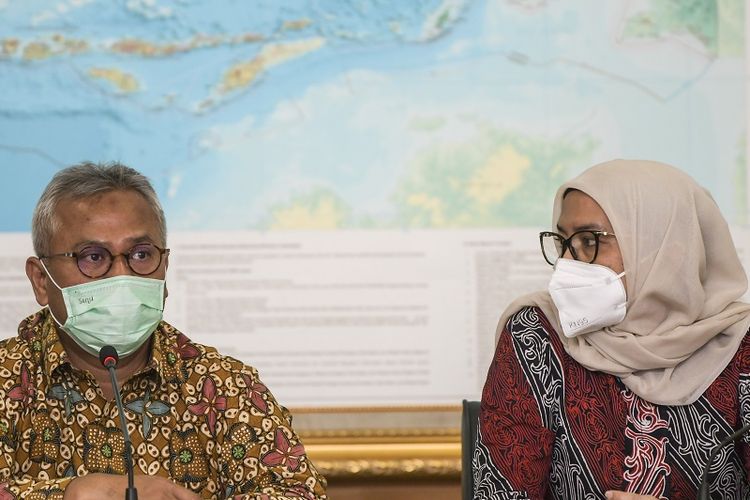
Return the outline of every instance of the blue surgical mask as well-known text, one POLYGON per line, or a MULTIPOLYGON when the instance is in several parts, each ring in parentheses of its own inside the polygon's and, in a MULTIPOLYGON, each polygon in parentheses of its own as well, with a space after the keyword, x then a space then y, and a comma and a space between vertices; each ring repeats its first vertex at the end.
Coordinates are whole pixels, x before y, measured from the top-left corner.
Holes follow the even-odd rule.
POLYGON ((148 340, 162 319, 163 313, 165 282, 164 280, 125 275, 102 279, 68 287, 60 287, 51 276, 42 262, 44 268, 53 284, 61 291, 68 316, 63 325, 51 314, 60 327, 83 349, 90 354, 97 356, 104 345, 112 345, 121 357, 129 356, 148 340))

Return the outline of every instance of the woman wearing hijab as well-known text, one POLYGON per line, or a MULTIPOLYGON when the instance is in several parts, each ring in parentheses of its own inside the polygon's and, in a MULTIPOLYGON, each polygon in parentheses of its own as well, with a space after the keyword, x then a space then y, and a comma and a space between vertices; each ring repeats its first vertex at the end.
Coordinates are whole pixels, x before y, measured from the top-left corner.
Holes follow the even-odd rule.
MULTIPOLYGON (((595 166, 558 189, 553 212, 554 231, 540 233, 544 258, 555 267, 548 289, 518 299, 501 315, 497 348, 483 392, 474 460, 475 499, 644 499, 649 498, 694 499, 710 454, 720 441, 750 421, 750 305, 738 301, 747 289, 747 279, 726 224, 710 194, 680 170, 657 162, 616 160, 595 166)), ((721 498, 750 498, 747 470, 750 465, 750 449, 743 440, 724 446, 711 464, 708 477, 711 494, 721 498)))

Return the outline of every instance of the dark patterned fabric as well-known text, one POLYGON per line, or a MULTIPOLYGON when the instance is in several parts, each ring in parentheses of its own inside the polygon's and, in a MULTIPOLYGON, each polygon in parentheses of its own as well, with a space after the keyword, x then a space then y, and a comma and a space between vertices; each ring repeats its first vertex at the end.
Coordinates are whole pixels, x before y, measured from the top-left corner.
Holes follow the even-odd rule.
MULTIPOLYGON (((279 405, 251 367, 192 341, 163 321, 152 336, 151 362, 122 386, 121 392, 128 429, 134 448, 133 460, 136 474, 167 476, 204 498, 260 499, 265 500, 293 498, 325 499, 325 482, 308 459, 303 446, 291 426, 289 411, 279 405)), ((18 336, 0 343, 0 499, 62 499, 67 484, 77 476, 97 472, 125 475, 125 446, 116 405, 105 398, 91 374, 72 368, 58 337, 57 328, 46 308, 21 322, 18 336)))
MULTIPOLYGON (((603 499, 606 490, 620 490, 674 500, 695 499, 701 476, 711 451, 721 440, 750 421, 750 336, 746 336, 728 367, 694 404, 683 406, 660 406, 645 401, 626 388, 616 376, 587 370, 566 354, 557 334, 539 309, 528 307, 512 316, 501 335, 483 392, 473 467, 476 499, 603 499)), ((750 448, 743 440, 723 449, 712 465, 709 476, 712 498, 749 499, 750 493, 747 472, 750 465, 750 448)))

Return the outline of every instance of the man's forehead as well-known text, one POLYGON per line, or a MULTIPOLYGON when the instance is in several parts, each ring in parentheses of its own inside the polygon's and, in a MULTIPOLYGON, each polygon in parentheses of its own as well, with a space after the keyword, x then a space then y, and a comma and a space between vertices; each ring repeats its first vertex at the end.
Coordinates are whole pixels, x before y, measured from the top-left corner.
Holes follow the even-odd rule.
POLYGON ((153 244, 158 246, 158 241, 154 238, 148 235, 144 235, 139 237, 128 237, 116 242, 96 239, 85 239, 77 240, 72 242, 66 243, 66 250, 75 251, 86 248, 102 247, 114 253, 119 252, 124 252, 137 247, 146 243, 153 244))
POLYGON ((131 190, 110 190, 97 193, 92 195, 79 197, 67 196, 61 197, 56 207, 58 211, 66 208, 70 208, 102 204, 108 205, 109 204, 136 203, 141 202, 148 206, 147 200, 138 192, 131 190))
POLYGON ((67 198, 59 201, 54 214, 53 241, 65 240, 68 245, 88 242, 112 245, 118 245, 143 241, 157 241, 160 231, 158 220, 145 199, 137 193, 130 191, 111 191, 84 198, 67 198))

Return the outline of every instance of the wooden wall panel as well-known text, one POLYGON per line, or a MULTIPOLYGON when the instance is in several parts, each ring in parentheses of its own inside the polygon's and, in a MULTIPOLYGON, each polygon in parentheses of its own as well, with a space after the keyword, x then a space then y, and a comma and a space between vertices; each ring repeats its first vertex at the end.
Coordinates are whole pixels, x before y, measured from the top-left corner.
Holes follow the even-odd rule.
POLYGON ((351 482, 339 480, 329 481, 328 493, 331 500, 457 500, 461 500, 460 480, 384 480, 380 480, 351 482))

